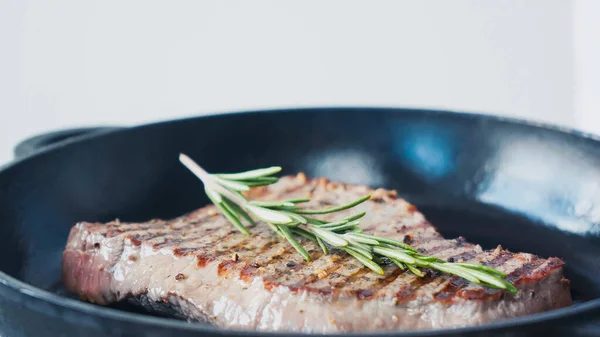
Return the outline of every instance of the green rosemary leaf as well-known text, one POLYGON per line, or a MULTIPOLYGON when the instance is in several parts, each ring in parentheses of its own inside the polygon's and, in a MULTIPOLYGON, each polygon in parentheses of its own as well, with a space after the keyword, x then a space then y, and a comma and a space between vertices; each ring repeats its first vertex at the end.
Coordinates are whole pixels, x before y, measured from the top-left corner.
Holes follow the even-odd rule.
POLYGON ((431 263, 431 262, 426 261, 418 258, 415 258, 415 265, 419 267, 429 267, 431 263))
POLYGON ((323 240, 336 247, 344 247, 348 245, 348 241, 344 240, 340 235, 333 233, 327 230, 321 229, 315 226, 313 226, 312 228, 311 226, 311 231, 318 237, 319 237, 323 240))
POLYGON ((301 228, 297 227, 293 228, 290 228, 290 230, 294 233, 304 237, 312 241, 318 241, 318 238, 313 234, 301 228))
POLYGON ((383 265, 384 263, 384 261, 379 257, 375 255, 373 255, 373 259, 372 260, 379 265, 383 265))
POLYGON ((347 233, 343 235, 346 238, 348 238, 357 242, 375 246, 379 246, 379 241, 372 239, 365 235, 358 235, 358 233, 347 233))
POLYGON ((278 182, 279 179, 275 177, 266 177, 262 178, 258 178, 250 180, 235 180, 235 181, 243 184, 249 187, 265 186, 268 185, 278 182))
POLYGON ((406 270, 407 267, 401 262, 395 259, 389 259, 393 262, 402 270, 406 270))
POLYGON ((374 259, 373 258, 373 255, 367 250, 363 249, 362 247, 356 246, 347 246, 346 249, 352 250, 362 255, 370 260, 374 259))
POLYGON ((310 256, 305 249, 296 239, 292 234, 289 228, 285 226, 280 225, 278 228, 288 241, 307 261, 311 260, 310 256))
POLYGON ((352 221, 357 220, 365 216, 366 214, 366 212, 362 212, 355 214, 351 216, 345 218, 342 220, 352 221))
POLYGON ((340 231, 344 230, 351 229, 357 226, 359 222, 356 219, 355 221, 349 222, 347 223, 334 226, 331 226, 328 224, 321 227, 320 228, 326 229, 332 231, 340 231))
POLYGON ((324 228, 328 228, 335 227, 341 225, 347 224, 350 221, 346 220, 342 220, 340 221, 324 223, 319 227, 324 228))
POLYGON ((215 201, 217 200, 212 200, 212 196, 209 196, 209 198, 221 211, 226 218, 236 227, 243 233, 246 235, 250 235, 250 232, 248 230, 240 221, 227 207, 223 202, 219 203, 215 201))
POLYGON ((253 219, 248 215, 248 213, 235 203, 229 199, 225 197, 223 197, 223 203, 227 205, 227 207, 231 209, 234 214, 239 218, 240 216, 246 220, 251 226, 255 225, 255 223, 253 219))
POLYGON ((373 251, 378 254, 391 258, 396 259, 406 264, 413 264, 416 262, 414 258, 407 254, 401 251, 393 249, 380 247, 373 247, 373 251))
POLYGON ((366 258, 362 255, 352 250, 345 248, 347 249, 344 249, 347 253, 351 255, 364 265, 373 271, 381 275, 385 274, 384 273, 383 269, 376 263, 373 261, 366 258))
POLYGON ((412 255, 416 258, 417 258, 422 261, 429 262, 433 262, 443 263, 447 262, 445 261, 433 256, 428 256, 420 254, 416 254, 412 255))
POLYGON ((302 214, 325 214, 337 212, 343 210, 354 207, 355 206, 362 203, 370 198, 370 195, 367 195, 352 202, 347 204, 327 209, 319 210, 305 210, 301 209, 297 211, 297 213, 302 214))
POLYGON ((282 168, 278 166, 271 167, 253 170, 238 173, 228 174, 213 174, 213 175, 223 179, 234 180, 245 180, 258 178, 272 175, 280 172, 282 168))
POLYGON ((284 211, 280 212, 288 216, 294 220, 295 221, 301 224, 305 224, 307 223, 307 219, 297 214, 290 212, 284 211))
POLYGON ((398 241, 385 238, 368 235, 368 237, 369 237, 378 241, 381 243, 383 243, 394 246, 402 248, 409 251, 418 252, 417 250, 409 245, 406 244, 398 241))
POLYGON ((278 226, 274 225, 270 223, 267 223, 268 226, 281 237, 285 239, 285 237, 279 229, 278 226))
POLYGON ((296 213, 296 210, 300 209, 296 206, 275 206, 273 207, 268 207, 269 209, 277 211, 284 211, 296 213))
POLYGON ((228 203, 224 198, 223 201, 220 205, 222 205, 229 213, 231 215, 235 218, 235 222, 239 223, 239 225, 243 226, 243 225, 240 220, 240 213, 239 215, 233 207, 232 207, 230 203, 228 203))
POLYGON ((226 188, 236 191, 247 191, 249 190, 249 186, 243 184, 235 181, 217 178, 215 178, 216 182, 226 188))
POLYGON ((292 218, 281 212, 272 210, 265 208, 260 207, 249 204, 247 204, 246 207, 248 210, 261 220, 265 222, 276 224, 289 224, 293 222, 292 218))
POLYGON ((308 223, 309 224, 317 226, 320 226, 326 223, 327 222, 323 221, 317 219, 305 217, 308 223))
POLYGON ((272 207, 294 207, 294 204, 290 202, 282 201, 249 201, 249 204, 261 207, 271 208, 272 207))
POLYGON ((329 230, 334 232, 342 234, 348 231, 349 230, 351 230, 356 227, 356 224, 349 223, 347 224, 338 226, 333 228, 329 228, 329 230))
POLYGON ((324 254, 328 254, 328 250, 325 244, 322 239, 318 238, 320 237, 315 236, 319 245, 322 250, 324 254))
POLYGON ((298 203, 303 203, 308 202, 311 200, 308 198, 290 198, 292 199, 287 199, 283 201, 286 202, 290 202, 295 204, 298 203))
POLYGON ((250 233, 246 227, 242 224, 238 218, 233 215, 226 209, 219 204, 220 205, 217 205, 221 210, 223 214, 227 217, 230 222, 234 224, 234 226, 238 228, 242 233, 246 235, 250 235, 250 233))
POLYGON ((478 265, 469 263, 455 263, 453 264, 457 265, 471 269, 479 270, 502 277, 504 277, 503 278, 507 276, 506 274, 499 270, 482 265, 478 265))
POLYGON ((411 272, 419 277, 423 277, 426 275, 416 267, 410 264, 406 264, 406 266, 411 272))
POLYGON ((354 220, 349 222, 333 226, 331 226, 331 223, 324 225, 323 228, 337 228, 341 226, 349 226, 348 228, 354 227, 358 226, 360 222, 358 220, 354 220))
POLYGON ((363 249, 364 250, 371 252, 373 249, 373 247, 369 245, 363 244, 359 242, 355 241, 351 239, 346 239, 348 238, 344 237, 352 246, 359 247, 363 249))
POLYGON ((455 266, 451 263, 431 263, 430 266, 432 268, 440 271, 458 276, 477 284, 480 284, 481 282, 477 277, 473 276, 469 269, 463 268, 459 266, 455 266))
POLYGON ((505 289, 514 294, 517 292, 517 289, 509 282, 494 275, 474 269, 470 269, 470 273, 477 278, 483 282, 497 287, 503 289, 505 289))

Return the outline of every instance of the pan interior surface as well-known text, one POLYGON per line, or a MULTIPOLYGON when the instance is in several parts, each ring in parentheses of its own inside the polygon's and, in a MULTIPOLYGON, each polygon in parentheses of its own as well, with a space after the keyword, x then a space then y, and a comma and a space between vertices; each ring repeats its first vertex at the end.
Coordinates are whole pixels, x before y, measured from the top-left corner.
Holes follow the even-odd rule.
MULTIPOLYGON (((429 111, 390 109, 309 109, 294 111, 219 115, 144 126, 80 141, 33 156, 0 171, 0 235, 5 241, 0 247, 1 256, 0 271, 39 288, 67 296, 60 283, 61 254, 71 227, 78 221, 105 222, 117 218, 127 222, 176 217, 208 203, 200 183, 178 163, 178 154, 183 151, 210 171, 230 172, 274 165, 283 166, 285 175, 303 171, 309 176, 397 190, 399 195, 415 205, 446 238, 461 236, 488 249, 500 245, 512 251, 524 251, 545 257, 556 256, 565 260, 565 275, 570 280, 574 300, 578 303, 600 299, 600 209, 600 148, 598 141, 569 133, 482 116, 429 111)), ((126 305, 117 305, 119 310, 140 311, 126 305)))

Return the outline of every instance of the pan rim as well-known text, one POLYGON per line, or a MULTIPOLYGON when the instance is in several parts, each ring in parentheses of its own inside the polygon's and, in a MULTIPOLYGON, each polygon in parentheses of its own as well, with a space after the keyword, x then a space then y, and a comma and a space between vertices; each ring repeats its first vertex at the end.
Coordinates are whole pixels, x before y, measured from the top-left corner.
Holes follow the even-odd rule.
MULTIPOLYGON (((82 143, 106 136, 135 129, 154 127, 167 124, 184 122, 190 120, 217 118, 226 118, 232 116, 266 114, 296 113, 322 111, 341 111, 345 110, 395 113, 410 112, 418 112, 462 118, 469 118, 494 121, 516 125, 527 126, 573 136, 600 143, 600 136, 568 127, 559 126, 549 123, 495 115, 463 111, 429 109, 406 107, 342 106, 318 107, 259 109, 217 113, 158 121, 106 132, 82 136, 46 147, 40 151, 0 166, 0 173, 24 163, 31 159, 51 152, 74 143, 82 143)), ((217 332, 243 336, 250 334, 265 336, 285 335, 290 336, 305 336, 307 333, 280 331, 230 330, 203 324, 190 324, 175 319, 155 317, 102 307, 55 294, 47 290, 36 287, 11 276, 0 270, 0 284, 24 296, 33 298, 75 311, 79 314, 88 314, 122 322, 184 330, 194 332, 217 332)), ((600 298, 555 310, 473 326, 445 329, 437 329, 398 331, 386 331, 368 332, 374 336, 422 336, 472 333, 527 326, 554 320, 570 318, 580 314, 584 314, 600 308, 600 298)), ((330 333, 323 336, 362 336, 365 332, 330 333)))

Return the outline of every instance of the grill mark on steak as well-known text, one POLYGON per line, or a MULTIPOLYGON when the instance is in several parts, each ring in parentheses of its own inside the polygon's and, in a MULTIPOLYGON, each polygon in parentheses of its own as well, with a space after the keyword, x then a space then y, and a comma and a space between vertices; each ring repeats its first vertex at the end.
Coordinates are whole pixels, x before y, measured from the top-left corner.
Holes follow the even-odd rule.
POLYGON ((235 260, 231 259, 229 260, 225 260, 219 263, 217 272, 219 276, 223 277, 227 277, 229 274, 229 270, 234 268, 232 268, 232 267, 240 262, 239 258, 235 260))
MULTIPOLYGON (((562 266, 562 262, 552 265, 551 259, 547 260, 547 261, 534 256, 531 260, 521 257, 517 254, 516 256, 506 262, 512 261, 514 262, 518 261, 522 264, 508 273, 506 280, 516 285, 529 281, 538 281, 557 267, 562 266)), ((473 288, 470 284, 467 289, 463 289, 457 292, 457 296, 464 299, 473 300, 500 300, 505 294, 501 291, 496 289, 484 288, 473 288)))
POLYGON ((348 277, 348 281, 349 283, 353 283, 358 281, 364 277, 365 275, 370 274, 370 270, 369 270, 366 268, 361 268, 355 273, 348 277))
MULTIPOLYGON (((538 280, 553 270, 564 265, 564 261, 554 257, 550 257, 546 262, 541 265, 543 266, 539 268, 530 273, 526 271, 522 273, 516 283, 526 282, 530 282, 538 280)), ((538 259, 541 261, 543 259, 538 259)))
MULTIPOLYGON (((281 241, 268 240, 261 245, 247 247, 254 257, 255 262, 265 266, 265 268, 269 268, 276 271, 279 268, 285 268, 285 264, 282 259, 293 260, 299 257, 295 254, 295 250, 290 244, 286 245, 281 241), (261 254, 254 254, 257 250, 261 254)), ((299 258, 296 263, 302 263, 305 261, 299 258)))
POLYGON ((447 259, 456 262, 461 262, 468 261, 476 257, 477 253, 474 248, 471 249, 465 252, 455 255, 454 255, 447 259))
POLYGON ((260 266, 257 263, 253 262, 251 263, 246 263, 242 269, 241 270, 239 275, 240 279, 248 283, 250 283, 253 278, 257 275, 257 271, 260 266))
POLYGON ((526 263, 509 274, 506 279, 512 283, 518 283, 518 282, 529 278, 534 280, 535 276, 534 271, 539 267, 543 265, 546 261, 542 259, 534 259, 534 260, 526 263))
POLYGON ((137 246, 141 246, 142 242, 142 241, 131 235, 126 236, 126 239, 129 239, 133 245, 137 246))
MULTIPOLYGON (((275 241, 270 241, 265 244, 265 245, 261 247, 258 253, 258 255, 262 254, 266 252, 270 249, 272 248, 275 243, 275 241)), ((239 244, 232 248, 234 249, 243 246, 239 244)))
POLYGON ((399 268, 394 268, 391 273, 390 273, 386 276, 384 278, 380 278, 376 280, 375 285, 376 292, 376 296, 380 297, 384 297, 385 296, 385 292, 391 284, 399 278, 403 274, 406 272, 399 268))
POLYGON ((446 284, 444 287, 434 294, 434 299, 440 302, 449 302, 453 301, 456 297, 457 292, 468 286, 469 282, 459 277, 452 277, 446 284))
POLYGON ((154 229, 159 229, 157 230, 163 229, 167 222, 162 220, 152 220, 147 223, 142 224, 130 223, 121 223, 113 225, 114 226, 114 230, 106 232, 106 237, 110 238, 112 237, 130 234, 133 232, 141 232, 148 231, 154 229))
POLYGON ((462 322, 482 322, 546 310, 569 303, 568 284, 562 277, 562 261, 555 259, 544 260, 529 254, 514 254, 499 248, 493 251, 485 251, 461 238, 446 241, 423 216, 402 199, 362 187, 333 184, 326 181, 283 177, 278 184, 249 191, 264 200, 274 200, 305 196, 312 192, 314 200, 305 207, 316 208, 322 203, 342 204, 368 193, 380 193, 379 202, 367 201, 354 209, 318 217, 322 219, 334 220, 362 211, 369 212, 360 222, 365 233, 379 235, 402 241, 408 236, 413 246, 425 253, 433 252, 448 259, 462 259, 497 267, 507 273, 516 284, 526 283, 541 287, 555 286, 554 297, 541 304, 526 302, 515 307, 522 312, 508 313, 502 308, 521 300, 517 297, 469 283, 460 278, 425 270, 426 277, 420 278, 393 265, 384 266, 385 275, 374 274, 349 255, 333 248, 329 255, 323 255, 316 243, 300 238, 312 259, 308 263, 286 242, 261 223, 249 228, 251 236, 246 236, 236 231, 214 206, 208 206, 171 221, 154 220, 143 224, 112 222, 107 225, 80 223, 72 231, 63 258, 63 270, 66 288, 88 300, 105 304, 128 297, 135 299, 145 298, 144 304, 155 310, 164 299, 175 303, 164 303, 181 309, 181 317, 192 321, 207 320, 219 326, 319 332, 361 331, 453 326, 462 322), (126 248, 133 251, 136 258, 132 260, 120 254, 126 248), (125 273, 118 281, 113 276, 113 269, 125 273), (217 304, 228 312, 217 312, 212 307, 217 304), (536 285, 541 279, 556 279, 536 285), (468 307, 467 313, 459 308, 462 304, 468 307), (139 246, 154 248, 152 253, 139 246))
POLYGON ((166 235, 156 236, 149 240, 148 239, 149 243, 152 243, 153 248, 157 250, 166 248, 170 248, 180 246, 180 245, 193 242, 196 239, 200 239, 205 236, 214 229, 208 228, 209 229, 198 231, 189 230, 181 229, 176 229, 166 235))
POLYGON ((175 248, 174 251, 174 255, 180 257, 184 256, 189 255, 195 252, 198 249, 195 247, 189 247, 185 248, 175 248))
POLYGON ((183 242, 184 240, 182 234, 182 238, 174 237, 171 235, 166 235, 162 237, 160 237, 160 242, 156 242, 158 238, 149 243, 153 244, 152 245, 153 250, 159 250, 164 247, 167 247, 171 245, 177 245, 183 242))
POLYGON ((209 263, 216 260, 216 256, 215 256, 211 254, 197 254, 196 256, 197 262, 197 266, 200 267, 204 267, 209 263))
MULTIPOLYGON (((437 280, 436 279, 428 276, 422 277, 417 276, 413 274, 409 274, 414 277, 408 282, 402 285, 399 290, 394 296, 396 300, 395 303, 398 304, 402 304, 414 299, 415 299, 420 289, 425 286, 437 280)), ((401 275, 408 275, 408 272, 401 275)))
POLYGON ((119 235, 114 236, 118 237, 122 236, 127 239, 130 239, 136 246, 140 246, 141 242, 145 242, 166 236, 168 236, 172 233, 165 231, 165 228, 154 228, 154 229, 130 231, 126 231, 119 235))
POLYGON ((484 264, 492 268, 495 268, 506 263, 514 258, 514 255, 508 252, 503 251, 499 253, 499 255, 494 258, 490 261, 484 264))
POLYGON ((303 276, 292 271, 301 269, 304 261, 295 254, 295 250, 291 245, 284 248, 278 248, 281 250, 272 250, 276 255, 270 257, 265 259, 266 267, 268 270, 267 276, 263 277, 263 282, 266 288, 271 289, 280 285, 282 280, 290 281, 294 284, 298 284, 302 280, 303 287, 309 284, 303 276), (292 260, 294 268, 287 267, 292 260))
MULTIPOLYGON (((177 255, 186 255, 201 251, 204 253, 210 252, 214 252, 216 248, 214 242, 212 242, 210 236, 204 236, 202 237, 192 237, 176 244, 173 244, 174 250, 177 255)), ((170 247, 171 246, 163 246, 163 249, 170 247)))
POLYGON ((328 280, 332 277, 330 275, 336 274, 334 273, 341 268, 342 268, 342 265, 331 262, 332 263, 327 264, 323 267, 318 269, 317 273, 318 275, 320 270, 323 273, 320 273, 319 278, 328 280))
POLYGON ((457 292, 457 296, 462 299, 471 300, 478 300, 495 301, 500 300, 503 296, 503 292, 499 290, 495 289, 487 288, 481 289, 461 289, 457 292))
POLYGON ((394 296, 395 302, 394 302, 396 305, 401 304, 403 304, 413 299, 416 294, 416 292, 413 288, 413 284, 412 282, 410 283, 406 283, 400 286, 399 290, 398 290, 394 296))

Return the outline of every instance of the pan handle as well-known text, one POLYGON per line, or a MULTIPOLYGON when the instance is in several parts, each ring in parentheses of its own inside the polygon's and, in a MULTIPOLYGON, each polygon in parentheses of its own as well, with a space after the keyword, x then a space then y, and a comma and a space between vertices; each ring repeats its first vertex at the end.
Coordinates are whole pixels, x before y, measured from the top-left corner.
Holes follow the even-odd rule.
POLYGON ((110 127, 90 127, 53 131, 31 137, 19 143, 14 149, 14 154, 15 158, 20 158, 28 156, 49 146, 66 142, 83 136, 87 136, 93 134, 97 134, 122 129, 121 127, 110 127))

